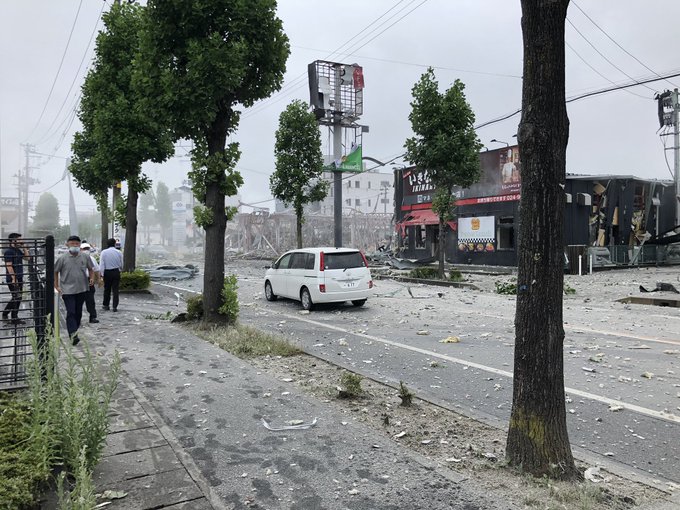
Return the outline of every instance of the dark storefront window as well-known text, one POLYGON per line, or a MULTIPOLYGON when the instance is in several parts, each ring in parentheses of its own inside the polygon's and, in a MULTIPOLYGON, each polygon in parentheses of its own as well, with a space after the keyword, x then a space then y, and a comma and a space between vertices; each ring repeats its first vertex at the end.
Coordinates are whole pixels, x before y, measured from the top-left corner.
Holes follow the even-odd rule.
POLYGON ((500 217, 498 221, 497 244, 497 250, 514 250, 515 246, 515 238, 514 217, 500 217))
POLYGON ((421 248, 425 248, 426 229, 424 225, 416 225, 415 228, 415 249, 421 248))

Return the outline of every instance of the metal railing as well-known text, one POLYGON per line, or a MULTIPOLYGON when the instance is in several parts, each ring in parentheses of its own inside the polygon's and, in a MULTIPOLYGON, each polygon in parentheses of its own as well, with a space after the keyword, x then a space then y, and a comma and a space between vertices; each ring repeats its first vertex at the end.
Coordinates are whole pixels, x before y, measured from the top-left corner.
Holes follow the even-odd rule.
POLYGON ((7 261, 13 261, 18 265, 16 247, 7 239, 0 239, 0 251, 2 255, 2 266, 0 288, 0 307, 2 311, 0 322, 0 390, 18 389, 25 386, 27 374, 25 368, 26 362, 33 354, 29 335, 34 331, 39 346, 44 342, 48 330, 54 326, 55 307, 54 290, 54 240, 51 235, 44 238, 21 238, 22 245, 28 252, 28 256, 22 256, 23 274, 17 283, 10 284, 10 280, 7 276, 7 261))

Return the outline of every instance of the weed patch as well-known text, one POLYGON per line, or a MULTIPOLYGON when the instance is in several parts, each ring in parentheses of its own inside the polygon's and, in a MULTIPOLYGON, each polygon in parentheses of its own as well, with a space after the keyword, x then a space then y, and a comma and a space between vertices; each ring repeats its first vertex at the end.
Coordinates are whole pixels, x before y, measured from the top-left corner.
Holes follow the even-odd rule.
POLYGON ((217 327, 209 330, 204 330, 200 328, 195 328, 195 333, 224 350, 241 358, 248 358, 266 356, 279 356, 286 357, 300 354, 301 350, 287 341, 277 336, 262 332, 254 328, 238 324, 234 326, 217 327))
POLYGON ((339 393, 339 398, 355 398, 363 394, 363 390, 361 384, 363 377, 354 373, 345 371, 341 376, 340 382, 339 393))
POLYGON ((438 269, 429 267, 417 267, 419 268, 412 269, 409 274, 410 278, 427 279, 438 279, 439 277, 438 269))

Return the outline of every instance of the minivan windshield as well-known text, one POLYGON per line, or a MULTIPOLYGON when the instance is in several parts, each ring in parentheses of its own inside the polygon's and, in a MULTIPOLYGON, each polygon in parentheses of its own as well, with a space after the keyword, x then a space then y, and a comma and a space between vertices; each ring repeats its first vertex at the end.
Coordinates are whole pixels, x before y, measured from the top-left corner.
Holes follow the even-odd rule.
POLYGON ((360 252, 353 252, 324 253, 324 263, 325 269, 330 270, 339 269, 343 270, 352 268, 365 267, 363 258, 360 252))

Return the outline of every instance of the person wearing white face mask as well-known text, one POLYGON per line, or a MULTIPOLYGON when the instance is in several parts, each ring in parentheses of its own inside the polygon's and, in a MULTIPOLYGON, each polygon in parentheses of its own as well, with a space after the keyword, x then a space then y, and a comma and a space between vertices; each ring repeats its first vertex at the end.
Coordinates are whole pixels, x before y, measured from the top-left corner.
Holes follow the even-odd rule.
POLYGON ((74 346, 79 343, 78 331, 81 322, 83 305, 89 289, 94 283, 94 266, 89 255, 82 253, 80 248, 81 242, 79 236, 70 236, 67 241, 68 253, 63 254, 55 261, 54 272, 54 287, 62 296, 67 312, 66 322, 68 332, 74 346))

